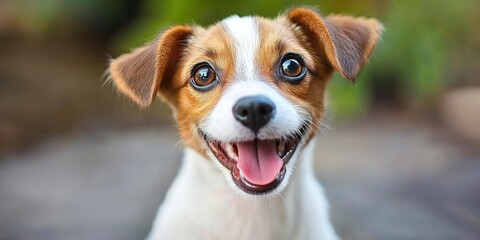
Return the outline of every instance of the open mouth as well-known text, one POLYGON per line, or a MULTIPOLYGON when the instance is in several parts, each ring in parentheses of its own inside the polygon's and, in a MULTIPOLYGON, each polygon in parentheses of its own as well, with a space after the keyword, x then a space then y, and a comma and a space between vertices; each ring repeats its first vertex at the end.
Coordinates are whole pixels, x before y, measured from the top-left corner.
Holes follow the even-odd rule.
POLYGON ((286 165, 294 154, 306 128, 302 127, 298 134, 289 137, 274 139, 260 139, 256 138, 248 141, 228 143, 215 140, 210 140, 201 132, 212 152, 222 165, 231 171, 232 178, 236 185, 244 191, 251 194, 261 194, 266 193, 276 188, 284 180, 286 173, 286 165))

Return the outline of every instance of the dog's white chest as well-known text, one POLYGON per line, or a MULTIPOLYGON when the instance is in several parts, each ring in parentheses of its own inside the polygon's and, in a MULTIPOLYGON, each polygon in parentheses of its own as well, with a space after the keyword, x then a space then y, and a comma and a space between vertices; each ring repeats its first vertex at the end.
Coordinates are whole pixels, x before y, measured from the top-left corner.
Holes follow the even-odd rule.
POLYGON ((294 179, 285 193, 281 196, 259 199, 245 199, 237 194, 229 187, 213 164, 202 158, 192 150, 186 149, 185 154, 184 165, 169 191, 163 204, 160 208, 151 233, 148 240, 167 239, 230 239, 243 240, 258 239, 262 240, 295 239, 337 239, 328 220, 328 208, 321 187, 312 176, 306 176, 300 179, 294 179))

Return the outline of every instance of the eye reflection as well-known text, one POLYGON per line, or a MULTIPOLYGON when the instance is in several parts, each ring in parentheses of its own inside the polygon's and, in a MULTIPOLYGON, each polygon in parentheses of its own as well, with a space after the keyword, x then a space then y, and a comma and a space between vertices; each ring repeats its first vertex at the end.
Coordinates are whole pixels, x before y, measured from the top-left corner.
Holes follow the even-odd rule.
POLYGON ((294 59, 286 59, 282 64, 282 73, 286 76, 292 77, 296 77, 300 75, 302 72, 302 67, 298 61, 294 59))
POLYGON ((198 64, 193 68, 190 83, 196 90, 201 91, 205 91, 209 90, 215 86, 218 81, 217 75, 216 74, 212 67, 208 63, 204 62, 198 64))
POLYGON ((278 78, 287 82, 292 83, 297 83, 304 79, 306 75, 307 71, 303 59, 299 54, 293 53, 286 53, 282 58, 279 66, 278 74, 278 78))

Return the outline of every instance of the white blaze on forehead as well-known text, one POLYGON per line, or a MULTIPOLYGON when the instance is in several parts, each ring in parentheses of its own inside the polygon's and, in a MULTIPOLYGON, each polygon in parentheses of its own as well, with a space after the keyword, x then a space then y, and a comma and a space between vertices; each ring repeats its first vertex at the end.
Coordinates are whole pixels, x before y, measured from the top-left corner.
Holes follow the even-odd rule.
POLYGON ((257 22, 254 17, 244 17, 232 16, 222 21, 235 48, 235 74, 231 85, 223 92, 222 96, 210 114, 205 117, 199 124, 200 129, 209 137, 226 142, 236 142, 255 139, 253 138, 257 137, 261 139, 266 139, 279 138, 291 135, 298 131, 302 124, 307 118, 302 110, 298 107, 294 105, 286 98, 280 94, 279 90, 262 80, 262 76, 257 72, 255 59, 260 43, 259 31, 257 22), (233 107, 240 98, 253 95, 263 95, 271 100, 275 104, 276 113, 266 126, 262 127, 256 136, 250 129, 244 126, 234 118, 232 111, 233 107))
POLYGON ((257 23, 254 17, 249 16, 245 17, 241 17, 234 15, 223 20, 223 23, 231 37, 235 47, 235 67, 236 71, 235 78, 237 80, 249 80, 255 78, 255 58, 259 43, 259 36, 257 23))

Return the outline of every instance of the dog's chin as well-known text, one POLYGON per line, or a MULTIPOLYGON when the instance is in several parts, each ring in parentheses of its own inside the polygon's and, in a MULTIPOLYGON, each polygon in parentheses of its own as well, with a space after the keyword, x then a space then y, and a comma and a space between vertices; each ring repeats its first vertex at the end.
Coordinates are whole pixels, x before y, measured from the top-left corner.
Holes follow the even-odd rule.
POLYGON ((252 195, 256 196, 261 195, 274 195, 280 193, 286 187, 293 168, 292 166, 304 142, 304 138, 306 130, 306 126, 302 126, 294 135, 268 139, 260 139, 256 138, 244 141, 229 142, 225 142, 207 137, 201 130, 199 131, 209 148, 211 156, 224 173, 227 180, 234 189, 239 191, 242 195, 252 195))

